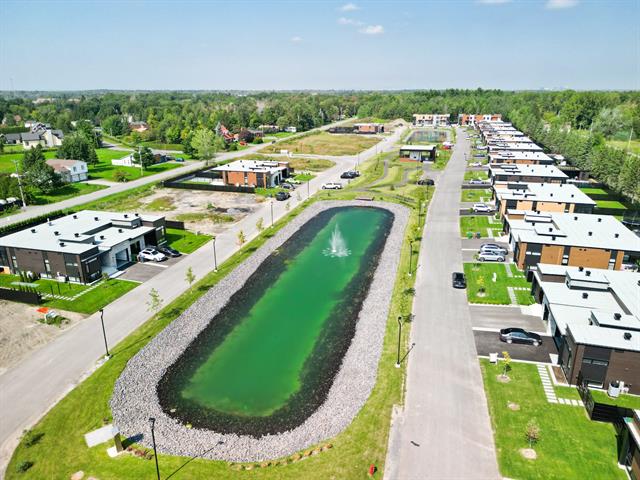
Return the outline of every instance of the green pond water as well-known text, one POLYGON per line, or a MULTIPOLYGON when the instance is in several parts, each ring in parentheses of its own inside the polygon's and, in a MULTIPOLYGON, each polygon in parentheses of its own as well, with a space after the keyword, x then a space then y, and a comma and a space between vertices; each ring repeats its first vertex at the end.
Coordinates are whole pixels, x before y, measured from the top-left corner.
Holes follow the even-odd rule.
MULTIPOLYGON (((374 240, 385 236, 390 226, 389 212, 380 209, 350 207, 337 209, 309 242, 292 258, 288 258, 260 294, 249 299, 252 304, 244 305, 244 312, 221 342, 212 351, 200 356, 198 367, 192 370, 189 378, 182 383, 181 397, 202 407, 229 415, 258 417, 267 416, 286 405, 288 399, 301 389, 301 373, 326 332, 329 322, 340 321, 340 315, 336 315, 336 307, 350 300, 344 296, 355 294, 348 288, 363 271, 362 264, 374 240), (332 238, 337 250, 332 251, 332 238), (336 225, 340 232, 336 236, 336 225)), ((276 254, 286 256, 285 245, 276 254)))

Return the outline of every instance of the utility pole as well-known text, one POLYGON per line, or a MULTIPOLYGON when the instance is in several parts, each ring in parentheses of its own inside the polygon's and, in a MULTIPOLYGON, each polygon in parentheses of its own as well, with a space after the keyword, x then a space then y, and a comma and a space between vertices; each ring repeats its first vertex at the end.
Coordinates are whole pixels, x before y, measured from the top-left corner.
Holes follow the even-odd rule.
POLYGON ((398 330, 398 334, 397 353, 397 360, 395 365, 396 369, 400 367, 400 347, 401 343, 402 327, 402 317, 400 316, 399 315, 397 319, 399 328, 398 330))
POLYGON ((106 357, 104 358, 110 358, 110 354, 108 348, 108 346, 104 324, 103 313, 104 315, 104 309, 100 309, 100 317, 102 328, 102 330, 104 341, 106 353, 106 357))
POLYGON ((141 173, 141 178, 143 175, 143 165, 141 153, 141 145, 139 145, 138 148, 139 158, 141 173))
POLYGON ((16 169, 16 173, 18 180, 18 184, 20 192, 22 202, 24 207, 27 207, 27 205, 24 194, 21 180, 21 176, 18 170, 18 160, 13 160, 16 169))

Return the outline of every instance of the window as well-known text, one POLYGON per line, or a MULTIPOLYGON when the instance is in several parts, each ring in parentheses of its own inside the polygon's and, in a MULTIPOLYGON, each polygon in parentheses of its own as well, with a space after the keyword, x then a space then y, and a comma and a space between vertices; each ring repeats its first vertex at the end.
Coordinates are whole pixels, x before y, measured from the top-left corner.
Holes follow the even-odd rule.
POLYGON ((585 358, 587 357, 583 358, 582 363, 585 365, 592 365, 597 366, 608 367, 609 363, 608 361, 595 359, 587 358, 585 358))

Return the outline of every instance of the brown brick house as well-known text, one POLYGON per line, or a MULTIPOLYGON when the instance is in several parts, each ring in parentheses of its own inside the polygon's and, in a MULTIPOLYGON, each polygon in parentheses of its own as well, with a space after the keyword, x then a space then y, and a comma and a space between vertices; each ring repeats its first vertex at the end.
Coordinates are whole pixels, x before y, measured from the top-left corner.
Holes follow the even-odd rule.
POLYGON ((223 165, 216 167, 212 171, 221 173, 224 184, 234 186, 250 186, 266 188, 271 188, 279 185, 282 181, 290 176, 293 171, 288 162, 279 161, 239 160, 223 165))
POLYGON ((511 218, 524 218, 525 212, 553 212, 576 213, 592 213, 597 203, 573 184, 543 183, 510 183, 493 189, 496 205, 496 209, 502 217, 509 212, 511 218))

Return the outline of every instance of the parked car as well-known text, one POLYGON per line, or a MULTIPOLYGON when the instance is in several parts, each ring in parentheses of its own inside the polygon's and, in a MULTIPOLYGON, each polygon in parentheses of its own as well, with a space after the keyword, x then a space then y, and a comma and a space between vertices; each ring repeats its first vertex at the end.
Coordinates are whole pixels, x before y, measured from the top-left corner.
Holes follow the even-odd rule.
POLYGON ((489 251, 496 251, 505 255, 508 251, 506 248, 494 243, 483 243, 480 247, 480 252, 489 251))
POLYGON ((514 343, 530 344, 536 346, 542 345, 542 340, 541 336, 535 333, 527 331, 523 329, 519 328, 506 328, 500 330, 499 336, 500 340, 509 344, 514 343))
POLYGON ((341 183, 335 182, 330 182, 322 185, 322 189, 331 189, 335 190, 342 189, 343 187, 341 183))
POLYGON ((467 183, 472 184, 483 184, 490 183, 486 180, 476 179, 472 179, 467 183))
POLYGON ((431 186, 435 185, 435 183, 433 179, 427 178, 425 179, 421 179, 417 181, 417 184, 420 185, 424 185, 431 186))
POLYGON ((452 277, 452 286, 455 288, 462 288, 460 289, 466 288, 466 279, 464 273, 460 272, 453 272, 452 277))
POLYGON ((145 248, 138 254, 138 258, 143 261, 153 261, 158 262, 166 260, 168 257, 154 248, 145 248))
POLYGON ((280 184, 280 187, 286 189, 293 189, 295 188, 292 184, 287 182, 284 182, 280 184))
POLYGON ((505 255, 501 253, 499 253, 495 251, 481 251, 478 255, 478 260, 482 262, 487 261, 491 261, 504 262, 505 260, 505 255))
POLYGON ((482 165, 482 163, 480 162, 473 162, 468 166, 473 167, 481 167, 482 165))
POLYGON ((346 171, 341 174, 340 178, 347 179, 353 179, 357 177, 358 175, 356 172, 352 171, 346 171))
POLYGON ((483 203, 475 203, 472 208, 474 213, 489 213, 493 211, 492 207, 489 206, 483 203))
POLYGON ((167 256, 168 257, 178 257, 182 255, 180 252, 168 246, 158 246, 160 247, 156 247, 157 251, 167 256))
POLYGON ((293 185, 298 185, 302 183, 301 181, 294 178, 288 178, 287 181, 287 183, 289 183, 293 185))
POLYGON ((275 197, 277 201, 284 201, 290 198, 291 196, 289 192, 285 191, 278 191, 275 197))
POLYGON ((180 157, 176 157, 175 160, 176 162, 180 162, 180 163, 184 162, 184 158, 180 157))

